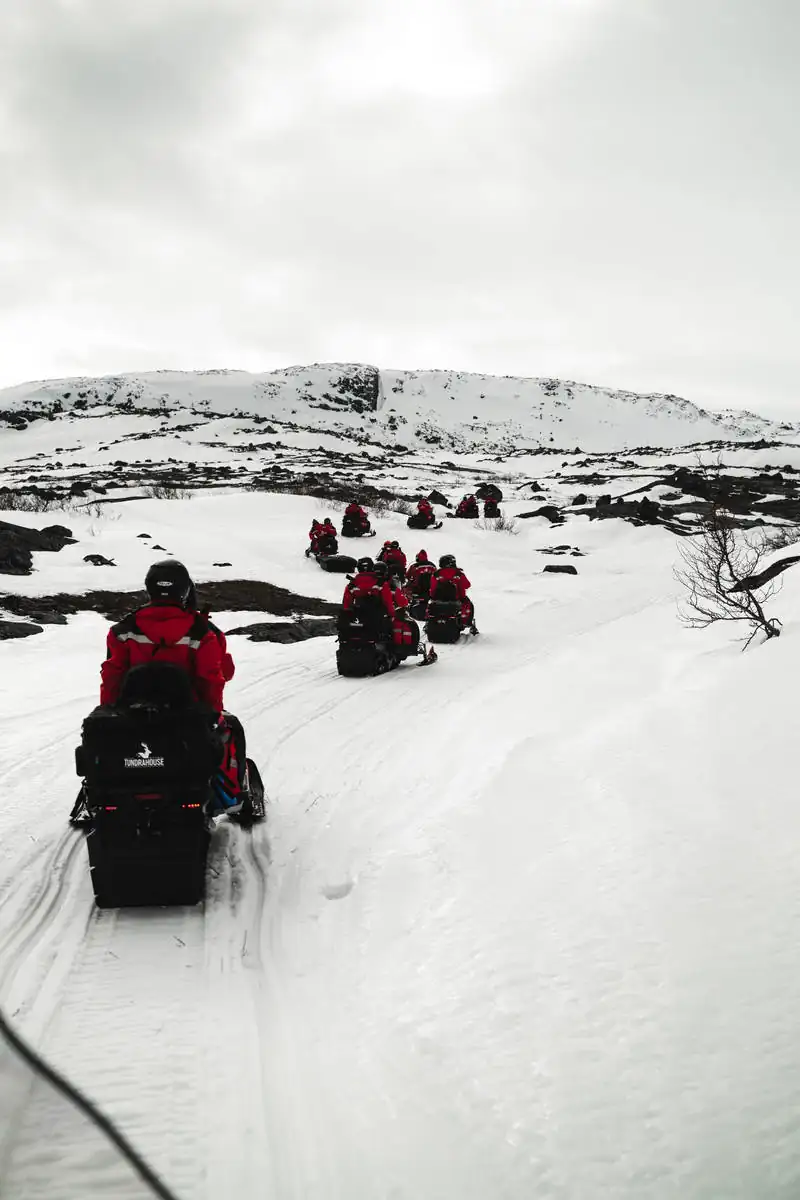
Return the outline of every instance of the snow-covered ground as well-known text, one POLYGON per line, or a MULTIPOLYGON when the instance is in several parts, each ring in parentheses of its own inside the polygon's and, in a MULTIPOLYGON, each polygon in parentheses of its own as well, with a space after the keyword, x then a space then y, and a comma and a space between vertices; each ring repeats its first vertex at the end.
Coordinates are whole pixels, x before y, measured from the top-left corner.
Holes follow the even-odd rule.
MULTIPOLYGON (((800 976, 794 948, 800 938, 800 826, 794 796, 793 684, 800 668, 800 578, 789 575, 775 610, 786 626, 780 640, 742 654, 726 630, 689 634, 675 619, 675 542, 665 530, 575 517, 560 529, 534 518, 509 535, 454 521, 421 539, 393 513, 377 520, 381 537, 398 536, 406 549, 456 553, 471 578, 481 637, 442 651, 435 669, 407 667, 374 681, 339 678, 331 638, 284 646, 231 639, 239 670, 225 697, 243 720, 270 794, 268 824, 249 834, 222 821, 215 832, 206 904, 193 910, 99 911, 93 907, 85 847, 65 821, 76 790, 72 753, 82 718, 95 701, 107 621, 91 613, 0 648, 5 685, 0 733, 0 1003, 39 1048, 112 1115, 182 1198, 253 1200, 786 1200, 800 1194, 800 1048, 796 1034, 800 976), (577 576, 542 575, 543 548, 566 542, 581 548, 577 576)), ((80 541, 56 554, 36 554, 34 575, 2 578, 3 589, 29 595, 138 586, 155 552, 136 536, 143 531, 189 564, 197 578, 261 578, 309 595, 338 600, 343 584, 302 557, 306 530, 321 505, 307 497, 201 493, 190 499, 106 505, 100 514, 4 514, 27 526, 63 521, 80 541), (117 568, 93 568, 82 561, 89 550, 115 559, 117 568)), ((52 1092, 18 1083, 13 1121, 0 1141, 3 1198, 145 1195, 52 1092)), ((218 614, 224 629, 243 616, 218 614)))

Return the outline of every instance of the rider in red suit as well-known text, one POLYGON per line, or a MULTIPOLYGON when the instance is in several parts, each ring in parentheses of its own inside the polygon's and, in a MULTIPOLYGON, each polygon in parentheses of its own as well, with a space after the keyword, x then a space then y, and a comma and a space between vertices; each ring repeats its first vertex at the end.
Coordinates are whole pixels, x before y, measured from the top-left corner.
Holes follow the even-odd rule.
POLYGON ((470 582, 463 571, 457 566, 455 556, 451 555, 444 555, 440 560, 440 569, 436 571, 431 581, 430 596, 434 600, 438 585, 446 581, 451 581, 455 588, 459 600, 464 601, 466 597, 466 592, 471 586, 470 582))
POLYGON ((425 591, 424 585, 420 582, 426 577, 432 577, 436 571, 435 565, 429 561, 427 554, 425 550, 421 550, 416 556, 416 560, 409 568, 407 574, 407 585, 412 592, 421 592, 425 591))
POLYGON ((223 738, 224 748, 220 771, 221 794, 225 808, 237 804, 244 781, 246 760, 245 736, 241 724, 233 714, 224 712, 223 687, 235 674, 235 666, 227 647, 225 636, 198 607, 194 586, 185 566, 175 559, 151 565, 145 580, 149 603, 128 615, 110 629, 107 639, 107 657, 101 668, 100 704, 112 706, 118 701, 125 674, 133 667, 156 661, 176 664, 189 674, 195 699, 218 715, 218 728, 223 738))
POLYGON ((387 577, 375 571, 375 565, 370 558, 360 559, 357 565, 357 573, 345 588, 342 602, 344 611, 349 611, 354 607, 356 596, 379 596, 386 612, 390 617, 394 617, 395 609, 392 591, 387 577))
POLYGON ((112 627, 107 638, 107 657, 101 668, 101 705, 113 705, 119 696, 123 679, 129 668, 156 660, 176 664, 189 672, 196 700, 222 712, 224 683, 233 675, 233 663, 224 644, 224 636, 198 610, 186 607, 194 587, 184 565, 172 560, 152 565, 144 583, 151 601, 112 627))

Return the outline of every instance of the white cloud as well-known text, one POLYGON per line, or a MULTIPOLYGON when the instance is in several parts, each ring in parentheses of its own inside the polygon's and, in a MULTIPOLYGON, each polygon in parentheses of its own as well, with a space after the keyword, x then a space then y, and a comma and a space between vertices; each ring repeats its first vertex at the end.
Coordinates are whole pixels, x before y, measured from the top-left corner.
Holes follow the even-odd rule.
POLYGON ((792 0, 512 0, 497 6, 482 0, 271 0, 139 0, 8 0, 15 15, 0 50, 0 382, 69 371, 228 364, 256 368, 327 357, 568 376, 686 393, 704 403, 735 398, 773 411, 792 406, 800 362, 793 325, 798 300, 797 159, 794 153, 798 11, 792 0))

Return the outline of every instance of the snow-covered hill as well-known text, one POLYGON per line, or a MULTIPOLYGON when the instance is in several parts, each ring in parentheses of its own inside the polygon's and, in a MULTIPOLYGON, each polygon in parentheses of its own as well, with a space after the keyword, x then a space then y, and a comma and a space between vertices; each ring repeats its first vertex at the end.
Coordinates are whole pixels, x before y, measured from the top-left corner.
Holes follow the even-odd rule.
POLYGON ((800 427, 769 420, 747 412, 708 412, 677 396, 628 392, 557 380, 490 376, 449 371, 382 371, 364 364, 317 364, 258 374, 235 371, 171 372, 57 380, 22 385, 0 391, 0 418, 18 428, 26 421, 61 415, 147 414, 154 422, 179 413, 200 420, 215 416, 234 416, 317 433, 411 447, 434 445, 455 453, 494 453, 580 446, 585 451, 632 449, 641 446, 677 446, 706 441, 796 436, 800 427))

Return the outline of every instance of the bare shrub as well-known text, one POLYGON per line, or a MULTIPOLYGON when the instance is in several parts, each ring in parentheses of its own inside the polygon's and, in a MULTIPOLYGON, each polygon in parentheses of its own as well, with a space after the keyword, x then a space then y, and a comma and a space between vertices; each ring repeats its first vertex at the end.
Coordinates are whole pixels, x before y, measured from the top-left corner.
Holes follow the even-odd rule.
POLYGON ((151 485, 145 489, 145 494, 148 498, 152 498, 162 500, 191 499, 193 494, 190 489, 177 485, 166 483, 157 483, 151 485))
POLYGON ((503 532, 516 535, 519 531, 519 524, 517 520, 502 511, 499 516, 495 518, 484 518, 477 521, 476 528, 486 530, 491 530, 497 532, 503 532))
POLYGON ((782 525, 784 526, 773 527, 764 533, 764 542, 767 549, 774 551, 786 548, 797 543, 800 539, 800 527, 793 525, 782 525))
POLYGON ((764 531, 746 531, 736 528, 731 514, 717 500, 699 524, 698 532, 684 539, 679 548, 683 565, 675 571, 676 578, 686 591, 679 607, 680 617, 689 628, 704 628, 719 621, 743 622, 751 628, 745 646, 761 631, 767 640, 780 635, 780 621, 766 616, 764 606, 780 590, 780 584, 763 567, 770 550, 764 531))
POLYGON ((36 493, 28 493, 9 491, 0 493, 0 510, 7 511, 16 511, 34 513, 42 513, 58 509, 62 510, 68 508, 68 501, 63 498, 46 497, 36 493))

